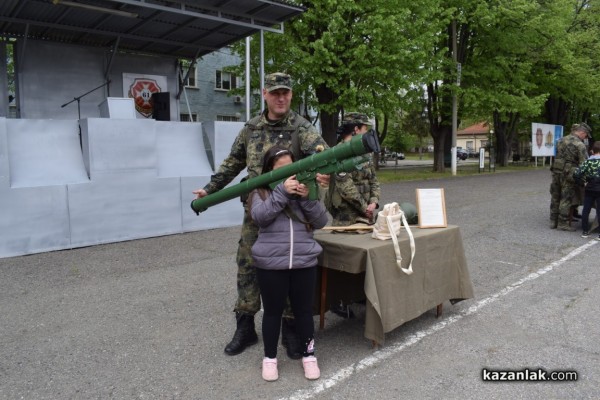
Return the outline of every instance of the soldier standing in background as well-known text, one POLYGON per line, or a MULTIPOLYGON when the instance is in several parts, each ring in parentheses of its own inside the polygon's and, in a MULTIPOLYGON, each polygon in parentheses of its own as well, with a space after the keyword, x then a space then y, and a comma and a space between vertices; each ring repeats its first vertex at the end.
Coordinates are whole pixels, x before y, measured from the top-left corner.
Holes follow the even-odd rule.
MULTIPOLYGON (((336 174, 328 192, 325 202, 328 210, 333 217, 332 226, 344 226, 351 225, 357 222, 366 222, 373 223, 374 217, 374 210, 377 209, 380 196, 380 185, 375 174, 375 167, 372 157, 370 161, 362 165, 360 169, 348 173, 344 172, 336 174)), ((355 135, 365 133, 372 127, 366 114, 353 112, 345 114, 342 124, 338 130, 340 142, 349 141, 355 135)))
MULTIPOLYGON (((298 160, 329 147, 311 123, 290 109, 292 97, 292 85, 290 76, 283 73, 274 73, 265 76, 263 97, 267 105, 265 112, 247 122, 234 141, 229 155, 223 162, 208 184, 204 188, 193 191, 198 199, 222 189, 236 177, 245 167, 248 171, 248 179, 261 175, 264 152, 274 145, 280 145, 289 148, 298 160)), ((244 217, 236 260, 238 266, 237 283, 238 297, 235 308, 237 327, 233 337, 224 350, 227 355, 236 355, 244 351, 246 347, 258 343, 258 338, 255 330, 254 316, 261 308, 260 292, 255 267, 252 260, 251 249, 258 236, 258 226, 252 221, 244 198, 244 217)), ((286 347, 288 356, 294 359, 302 358, 301 346, 295 331, 293 315, 288 304, 282 320, 282 344, 286 347)), ((329 175, 317 174, 317 182, 324 186, 329 184, 329 175)))
POLYGON ((573 175, 575 171, 587 158, 587 149, 583 141, 587 138, 591 138, 591 128, 585 123, 574 124, 571 129, 571 134, 559 140, 557 144, 555 160, 551 168, 552 176, 552 182, 550 188, 551 199, 550 210, 550 228, 568 231, 576 231, 575 227, 570 226, 570 218, 573 212, 573 205, 580 204, 581 191, 575 180, 573 175))

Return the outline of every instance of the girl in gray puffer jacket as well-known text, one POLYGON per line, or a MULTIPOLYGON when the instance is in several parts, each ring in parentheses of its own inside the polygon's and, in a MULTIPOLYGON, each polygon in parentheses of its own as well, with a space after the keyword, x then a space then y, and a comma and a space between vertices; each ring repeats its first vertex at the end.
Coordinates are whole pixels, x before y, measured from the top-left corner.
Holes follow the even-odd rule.
MULTIPOLYGON (((264 353, 262 374, 264 380, 271 381, 278 379, 277 362, 276 357, 283 311, 288 296, 295 317, 297 334, 304 346, 302 361, 306 379, 319 379, 320 373, 314 353, 314 339, 313 306, 316 275, 317 258, 323 248, 313 239, 313 230, 324 227, 328 220, 325 208, 319 201, 308 200, 308 187, 298 182, 293 175, 272 189, 268 188, 260 188, 252 192, 249 197, 249 207, 252 218, 259 227, 258 238, 252 248, 252 254, 257 270, 257 276, 262 298, 264 311, 262 326, 264 353)), ((293 162, 293 155, 286 147, 274 146, 265 153, 263 164, 263 174, 293 162)))

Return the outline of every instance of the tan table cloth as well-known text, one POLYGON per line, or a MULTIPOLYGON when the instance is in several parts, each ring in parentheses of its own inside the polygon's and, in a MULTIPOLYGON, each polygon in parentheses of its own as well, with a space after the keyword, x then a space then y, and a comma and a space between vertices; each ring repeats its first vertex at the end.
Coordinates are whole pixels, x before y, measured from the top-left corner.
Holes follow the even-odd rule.
MULTIPOLYGON (((367 301, 365 328, 365 337, 383 345, 385 339, 384 335, 406 322, 417 317, 447 300, 454 302, 473 297, 473 289, 469 274, 459 227, 450 225, 446 228, 420 229, 416 227, 411 227, 415 240, 416 249, 413 265, 414 272, 411 276, 404 273, 397 267, 392 240, 384 241, 371 238, 371 234, 352 234, 321 231, 315 232, 315 239, 320 243, 324 250, 319 258, 319 266, 356 275, 364 272, 364 291, 367 301)), ((399 242, 403 260, 401 265, 406 269, 410 261, 410 245, 408 235, 403 227, 399 242)), ((336 284, 335 280, 328 274, 328 291, 336 284)))

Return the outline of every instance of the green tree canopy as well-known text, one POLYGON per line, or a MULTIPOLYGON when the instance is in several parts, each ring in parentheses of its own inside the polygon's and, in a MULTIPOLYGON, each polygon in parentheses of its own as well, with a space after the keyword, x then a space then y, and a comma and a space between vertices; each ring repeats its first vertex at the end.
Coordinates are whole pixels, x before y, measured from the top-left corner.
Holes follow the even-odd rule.
MULTIPOLYGON (((438 0, 425 0, 415 7, 412 2, 405 0, 398 1, 384 0, 362 1, 321 0, 301 2, 308 10, 293 21, 286 23, 284 35, 265 34, 265 54, 266 72, 285 71, 291 74, 295 81, 294 91, 306 106, 316 109, 320 113, 323 135, 330 144, 334 142, 339 112, 359 110, 374 116, 377 112, 388 114, 400 108, 413 92, 409 89, 424 82, 422 66, 428 54, 422 50, 433 37, 435 30, 423 28, 436 22, 429 19, 438 0)), ((252 64, 253 77, 258 83, 258 71, 259 41, 256 35, 252 42, 252 64)), ((244 48, 240 45, 236 49, 241 55, 244 48)))
MULTIPOLYGON (((403 0, 314 0, 294 2, 306 7, 307 11, 285 25, 285 34, 265 33, 265 72, 286 71, 294 77, 294 106, 306 115, 308 109, 318 110, 324 138, 333 145, 339 114, 348 111, 364 111, 377 119, 381 140, 385 138, 389 126, 399 132, 397 117, 398 113, 427 115, 427 125, 435 145, 434 170, 443 171, 450 145, 453 95, 458 99, 458 116, 489 121, 497 134, 496 147, 500 165, 504 165, 519 126, 534 121, 565 124, 573 120, 594 120, 600 109, 600 40, 600 15, 597 4, 587 0, 425 0, 418 2, 403 0), (457 82, 457 62, 462 66, 461 84, 457 82), (453 26, 456 32, 456 42, 453 41, 453 26)), ((252 87, 258 87, 259 42, 257 34, 252 41, 252 87)), ((244 55, 244 46, 241 42, 234 49, 244 55)), ((234 72, 243 76, 243 66, 237 66, 234 72)))

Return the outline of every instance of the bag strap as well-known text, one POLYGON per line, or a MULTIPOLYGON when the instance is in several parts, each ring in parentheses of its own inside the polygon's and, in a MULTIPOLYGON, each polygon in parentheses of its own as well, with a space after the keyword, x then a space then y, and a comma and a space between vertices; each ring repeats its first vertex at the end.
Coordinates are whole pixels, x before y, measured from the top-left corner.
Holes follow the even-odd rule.
POLYGON ((386 216, 386 219, 389 229, 393 243, 396 256, 396 262, 401 271, 409 275, 413 274, 412 263, 414 258, 415 250, 415 244, 413 235, 405 216, 404 212, 400 211, 401 220, 405 227, 409 236, 410 245, 411 253, 411 258, 410 263, 408 268, 402 268, 401 261, 402 263, 402 258, 398 242, 398 238, 393 230, 393 223, 390 215, 386 216))

